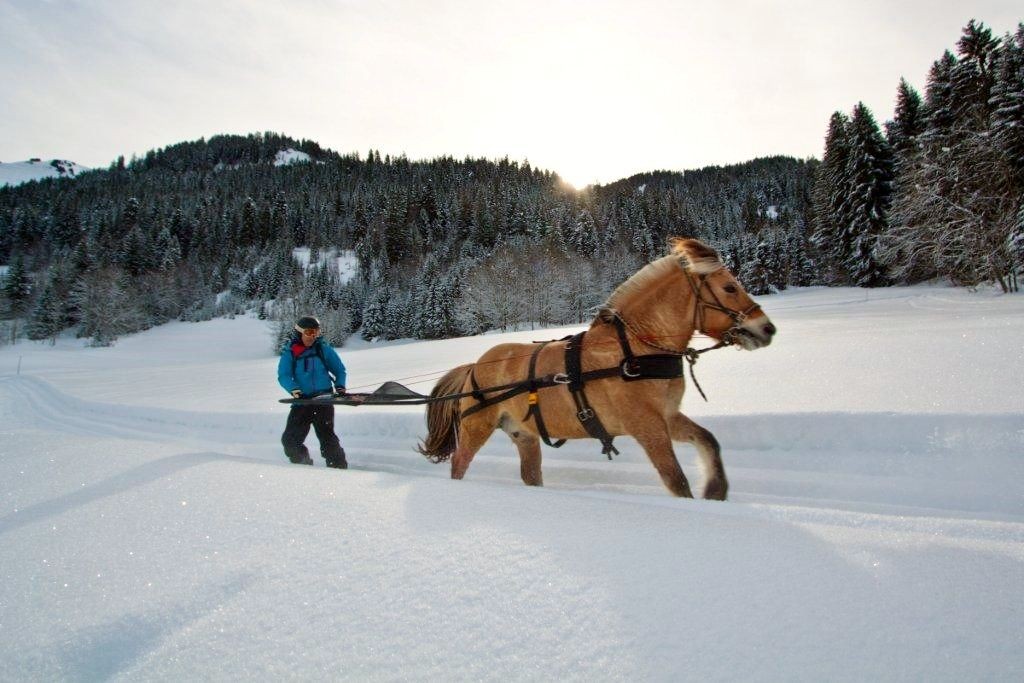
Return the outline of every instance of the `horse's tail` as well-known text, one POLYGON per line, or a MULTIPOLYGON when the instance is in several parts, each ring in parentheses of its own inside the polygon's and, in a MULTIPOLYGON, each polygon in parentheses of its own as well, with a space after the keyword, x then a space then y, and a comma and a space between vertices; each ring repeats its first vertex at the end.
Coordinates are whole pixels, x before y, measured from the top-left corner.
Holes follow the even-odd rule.
MULTIPOLYGON (((429 460, 435 463, 447 461, 456 448, 460 417, 460 399, 433 401, 427 405, 426 414, 428 433, 425 439, 417 446, 417 450, 429 460)), ((474 365, 466 364, 452 369, 439 380, 431 392, 431 398, 460 393, 474 365)))

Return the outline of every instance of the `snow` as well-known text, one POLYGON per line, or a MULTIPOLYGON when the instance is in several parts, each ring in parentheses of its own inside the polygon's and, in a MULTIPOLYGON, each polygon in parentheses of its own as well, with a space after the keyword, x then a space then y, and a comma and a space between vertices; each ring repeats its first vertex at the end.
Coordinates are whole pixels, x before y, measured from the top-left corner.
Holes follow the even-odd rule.
MULTIPOLYGON (((345 472, 287 464, 277 442, 285 420, 266 323, 247 317, 165 325, 97 349, 72 338, 0 348, 0 680, 682 680, 1020 680, 1024 673, 1024 508, 1023 297, 937 286, 875 290, 811 288, 760 298, 781 332, 767 350, 706 353, 695 369, 711 402, 690 391, 683 410, 717 434, 732 487, 727 503, 668 497, 635 441, 617 439, 622 455, 609 463, 592 440, 544 450, 545 489, 522 487, 513 446, 498 432, 478 455, 464 480, 457 482, 411 450, 424 432, 420 408, 338 408, 337 427, 353 468, 345 472)), ((425 391, 439 374, 502 341, 556 338, 576 328, 342 349, 353 391, 395 378, 425 391)), ((700 479, 692 449, 679 445, 680 460, 698 491, 700 479)))
POLYGON ((333 261, 341 284, 345 284, 358 274, 358 260, 353 250, 343 250, 339 252, 333 249, 318 252, 316 259, 312 258, 310 247, 295 247, 292 252, 294 259, 306 270, 322 263, 333 261))
POLYGON ((359 264, 356 256, 354 250, 345 250, 336 256, 336 267, 338 271, 341 284, 345 284, 352 280, 358 273, 359 264))
POLYGON ((309 154, 296 150, 292 148, 288 148, 277 152, 273 165, 278 166, 300 163, 310 162, 311 158, 309 154))
POLYGON ((73 162, 64 160, 45 160, 33 159, 28 161, 0 163, 0 187, 11 185, 16 185, 35 180, 54 177, 73 177, 90 169, 73 162))

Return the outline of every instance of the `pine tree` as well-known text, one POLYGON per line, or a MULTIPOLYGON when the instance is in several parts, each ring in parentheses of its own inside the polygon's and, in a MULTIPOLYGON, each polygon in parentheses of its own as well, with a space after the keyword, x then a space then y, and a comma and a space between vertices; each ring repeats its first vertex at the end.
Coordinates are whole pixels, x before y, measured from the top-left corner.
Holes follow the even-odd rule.
POLYGON ((917 138, 924 129, 921 95, 905 80, 901 78, 897 94, 897 100, 894 112, 894 120, 885 123, 887 140, 893 152, 897 164, 909 157, 916 148, 917 138))
POLYGON ((28 273, 23 260, 20 255, 15 255, 9 265, 3 284, 3 291, 12 315, 16 317, 24 313, 29 305, 32 292, 32 280, 28 273))
POLYGON ((387 264, 383 261, 378 261, 373 264, 368 281, 368 293, 361 314, 362 325, 361 330, 361 337, 368 341, 383 337, 386 327, 387 303, 392 294, 388 285, 387 264))
POLYGON ((142 328, 141 316, 128 292, 129 285, 121 273, 114 269, 89 271, 77 284, 73 295, 74 302, 80 313, 78 337, 91 337, 91 344, 95 346, 110 346, 120 336, 142 328))
POLYGON ((739 278, 746 290, 753 295, 763 295, 771 293, 769 253, 769 248, 766 240, 762 239, 757 244, 751 256, 745 260, 739 274, 739 278))
POLYGON ((972 19, 964 29, 961 37, 957 44, 957 50, 960 58, 951 70, 952 104, 955 119, 954 132, 961 135, 965 131, 976 131, 987 127, 990 108, 989 99, 994 78, 992 62, 999 43, 999 39, 993 39, 990 29, 972 19))
POLYGON ((426 339, 437 339, 452 336, 457 332, 455 292, 452 279, 445 274, 440 262, 447 253, 443 251, 430 253, 424 261, 420 273, 416 294, 416 319, 414 323, 414 335, 426 339))
POLYGON ((165 271, 174 270, 180 263, 182 259, 182 250, 177 236, 171 233, 169 229, 165 227, 161 231, 157 238, 155 248, 155 255, 158 260, 158 269, 165 271))
POLYGON ((885 270, 876 253, 876 245, 879 237, 888 227, 888 213, 891 200, 893 175, 891 150, 882 136, 870 111, 862 102, 854 108, 851 123, 849 170, 850 194, 849 221, 841 236, 844 252, 844 261, 855 285, 873 287, 885 284, 885 270))
POLYGON ((816 275, 814 264, 808 254, 807 246, 803 237, 799 232, 793 231, 788 234, 787 245, 788 276, 786 281, 787 285, 798 287, 807 287, 815 283, 816 275))
POLYGON ((902 281, 909 282, 942 275, 961 285, 975 285, 986 280, 997 281, 1007 290, 1014 262, 1007 246, 1018 206, 1020 190, 1012 162, 992 126, 1000 124, 1000 107, 1006 102, 1000 81, 1008 47, 993 40, 987 29, 970 22, 958 46, 962 58, 959 62, 948 53, 933 68, 926 97, 927 123, 920 147, 910 163, 901 165, 892 207, 892 224, 882 240, 882 256, 902 281))
POLYGON ((1021 23, 1014 37, 1007 35, 1002 41, 1002 49, 998 50, 995 81, 993 85, 991 101, 992 109, 992 136, 994 143, 1010 164, 1015 176, 1018 188, 1024 187, 1024 23, 1021 23))
POLYGON ((823 159, 817 170, 813 189, 814 229, 811 241, 827 262, 828 269, 837 284, 848 282, 845 273, 847 251, 843 239, 843 233, 850 220, 849 190, 850 186, 850 160, 852 152, 851 123, 846 115, 837 111, 832 115, 826 135, 823 159))
POLYGON ((47 281, 29 316, 26 326, 26 335, 29 339, 36 340, 50 339, 52 344, 56 342, 56 338, 64 328, 64 307, 51 279, 47 281))
POLYGON ((598 241, 595 221, 589 211, 582 209, 568 230, 567 241, 570 247, 580 255, 586 258, 592 258, 596 255, 598 248, 598 241))
POLYGON ((925 125, 924 137, 930 142, 940 141, 949 135, 956 120, 953 96, 952 73, 957 61, 953 53, 947 50, 940 59, 933 63, 927 78, 924 107, 925 125))
POLYGON ((131 228, 122 241, 119 256, 119 262, 128 274, 132 276, 137 276, 148 270, 151 264, 152 249, 142 230, 137 223, 131 228))

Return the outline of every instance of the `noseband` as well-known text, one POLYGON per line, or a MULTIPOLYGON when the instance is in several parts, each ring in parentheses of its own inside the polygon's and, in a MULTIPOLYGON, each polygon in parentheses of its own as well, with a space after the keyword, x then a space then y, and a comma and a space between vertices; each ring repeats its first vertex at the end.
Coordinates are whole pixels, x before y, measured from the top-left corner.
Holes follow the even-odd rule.
POLYGON ((696 279, 687 271, 686 276, 695 296, 694 329, 706 333, 704 326, 705 320, 704 311, 709 308, 724 313, 733 321, 733 325, 722 335, 722 345, 729 345, 735 343, 735 336, 740 330, 745 321, 749 318, 751 313, 761 308, 756 302, 745 310, 739 311, 728 307, 723 304, 709 285, 706 289, 714 301, 709 301, 702 296, 702 292, 705 288, 708 274, 702 274, 696 279))

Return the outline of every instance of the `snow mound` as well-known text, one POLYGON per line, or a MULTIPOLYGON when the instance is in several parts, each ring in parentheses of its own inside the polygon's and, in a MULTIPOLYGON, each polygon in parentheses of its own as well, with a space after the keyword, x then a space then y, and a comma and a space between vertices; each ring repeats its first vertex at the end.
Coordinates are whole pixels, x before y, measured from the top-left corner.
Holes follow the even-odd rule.
POLYGON ((78 174, 91 170, 72 161, 56 159, 46 161, 36 158, 27 161, 4 163, 0 162, 0 187, 9 185, 13 186, 28 182, 47 178, 62 177, 75 178, 78 174))

